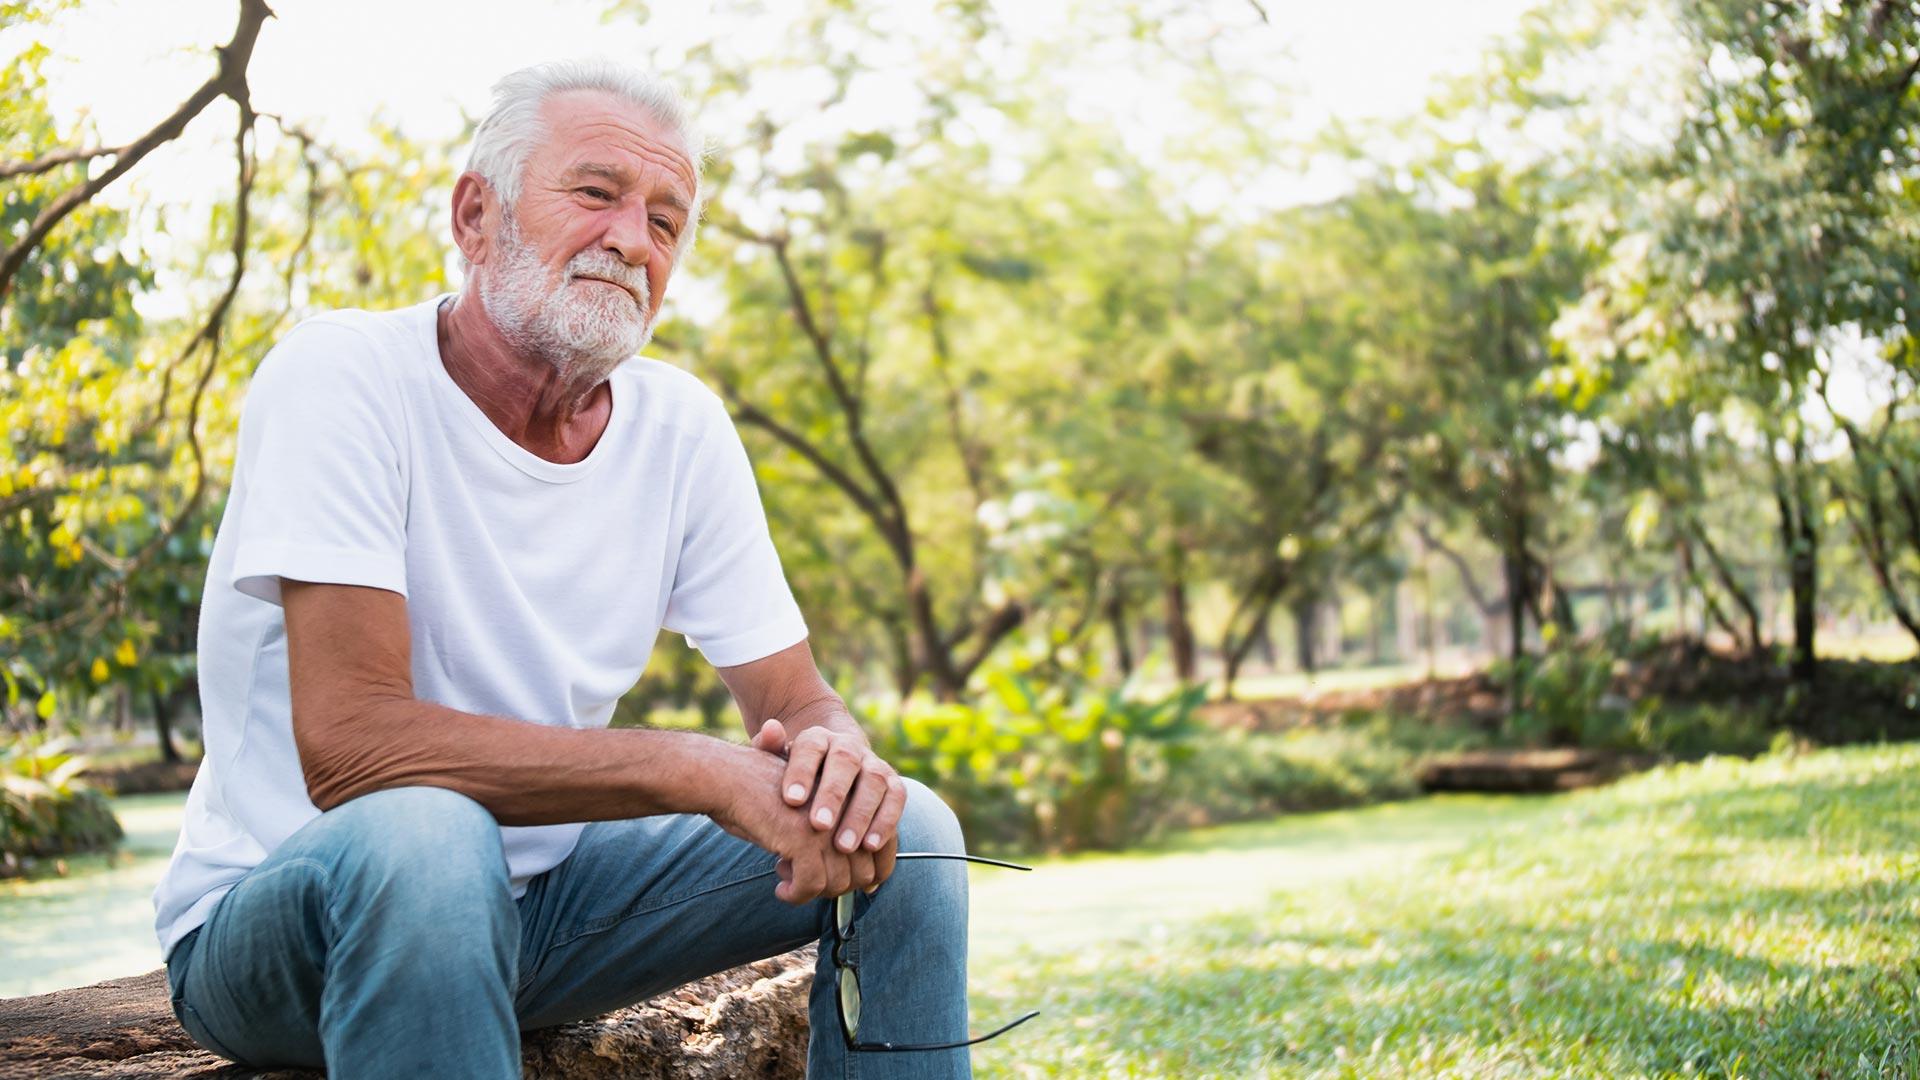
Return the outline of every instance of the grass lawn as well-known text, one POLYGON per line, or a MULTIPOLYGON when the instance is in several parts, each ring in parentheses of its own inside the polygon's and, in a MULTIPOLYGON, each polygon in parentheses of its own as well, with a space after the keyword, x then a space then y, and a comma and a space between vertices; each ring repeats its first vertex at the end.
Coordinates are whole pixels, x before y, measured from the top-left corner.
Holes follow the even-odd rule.
MULTIPOLYGON (((975 1054, 981 1076, 1920 1076, 1920 949, 1920 745, 1716 761, 1655 772, 1597 792, 1479 807, 1487 826, 1471 844, 1393 861, 1358 876, 1337 874, 1277 889, 1266 902, 1192 919, 1185 912, 1213 879, 1204 859, 1170 872, 1181 853, 1114 858, 1096 890, 1075 896, 1074 863, 1053 863, 1023 880, 1069 935, 1059 950, 1012 953, 981 941, 973 1001, 979 1023, 1037 1006, 1044 1016, 975 1054)), ((1015 894, 976 875, 976 928, 1015 894)), ((1279 878, 1301 857, 1284 846, 1268 849, 1279 878)), ((1029 914, 1026 941, 1045 940, 1043 918, 1029 914)), ((1325 817, 1367 820, 1387 808, 1325 817)))

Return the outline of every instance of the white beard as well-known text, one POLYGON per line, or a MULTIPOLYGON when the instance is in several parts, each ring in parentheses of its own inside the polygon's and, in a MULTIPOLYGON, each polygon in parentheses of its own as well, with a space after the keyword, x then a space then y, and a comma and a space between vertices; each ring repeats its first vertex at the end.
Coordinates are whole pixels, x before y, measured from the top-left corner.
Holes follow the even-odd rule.
POLYGON ((653 322, 645 271, 634 269, 607 251, 585 250, 570 260, 559 283, 549 289, 547 269, 519 231, 516 219, 509 213, 495 238, 498 261, 483 269, 478 281, 480 298, 495 327, 516 351, 551 364, 564 378, 598 384, 650 340, 653 322), (575 284, 574 277, 583 274, 629 284, 634 295, 599 283, 575 284))

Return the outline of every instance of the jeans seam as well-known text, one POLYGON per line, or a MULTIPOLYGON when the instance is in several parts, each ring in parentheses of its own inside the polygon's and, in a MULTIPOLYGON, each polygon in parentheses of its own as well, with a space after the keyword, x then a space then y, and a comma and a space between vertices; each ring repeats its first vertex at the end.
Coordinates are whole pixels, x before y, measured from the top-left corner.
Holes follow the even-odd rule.
POLYGON ((752 874, 696 890, 659 899, 650 903, 641 904, 615 915, 603 917, 575 927, 563 934, 557 934, 543 951, 543 955, 591 935, 603 932, 631 918, 668 908, 703 896, 766 876, 767 870, 752 874))
MULTIPOLYGON (((183 996, 177 1003, 179 1007, 185 1014, 190 1014, 204 1039, 204 1047, 239 1065, 251 1067, 250 1061, 232 1051, 212 1034, 211 1029, 200 1012, 191 1003, 186 1001, 183 996)), ((202 1043, 202 1037, 196 1037, 192 1031, 188 1031, 189 1036, 197 1043, 202 1043)))
MULTIPOLYGON (((233 1052, 222 1042, 213 1036, 211 1027, 201 1012, 186 1000, 186 991, 193 974, 193 966, 182 980, 181 993, 177 999, 179 1006, 192 1016, 196 1024, 205 1035, 208 1049, 239 1064, 251 1067, 249 1060, 233 1052)), ((296 857, 256 875, 249 875, 255 880, 265 880, 294 867, 308 868, 319 875, 329 896, 334 893, 330 872, 325 865, 313 859, 296 857)), ((213 918, 219 911, 218 904, 200 929, 202 937, 197 941, 190 963, 195 966, 201 960, 202 948, 207 944, 205 930, 210 929, 213 918)), ((329 941, 333 940, 333 905, 330 901, 326 910, 326 930, 329 941)))

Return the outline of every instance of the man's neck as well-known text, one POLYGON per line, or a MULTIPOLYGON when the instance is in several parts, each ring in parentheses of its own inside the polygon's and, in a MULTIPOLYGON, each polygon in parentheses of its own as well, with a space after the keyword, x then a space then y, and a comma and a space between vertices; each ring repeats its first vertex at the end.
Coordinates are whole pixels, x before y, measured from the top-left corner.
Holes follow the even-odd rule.
POLYGON ((456 384, 508 438, 535 455, 556 463, 574 463, 585 459, 605 431, 611 412, 611 393, 605 378, 569 377, 551 363, 518 354, 500 334, 476 297, 462 293, 440 307, 438 314, 438 339, 441 362, 456 384))

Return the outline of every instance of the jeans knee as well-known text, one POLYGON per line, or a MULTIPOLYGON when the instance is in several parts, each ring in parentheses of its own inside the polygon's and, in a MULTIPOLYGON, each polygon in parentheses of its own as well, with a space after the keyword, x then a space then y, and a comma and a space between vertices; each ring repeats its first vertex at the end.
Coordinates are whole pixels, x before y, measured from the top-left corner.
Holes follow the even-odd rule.
POLYGON ((347 843, 342 869, 356 887, 386 894, 416 896, 440 906, 446 903, 492 903, 498 896, 509 899, 507 870, 498 825, 489 811, 471 798, 451 790, 429 787, 408 787, 377 791, 345 803, 326 814, 347 843))
POLYGON ((907 787, 907 802, 898 827, 898 850, 905 852, 923 852, 962 853, 966 851, 964 836, 956 815, 942 798, 920 781, 910 778, 903 778, 907 787))

